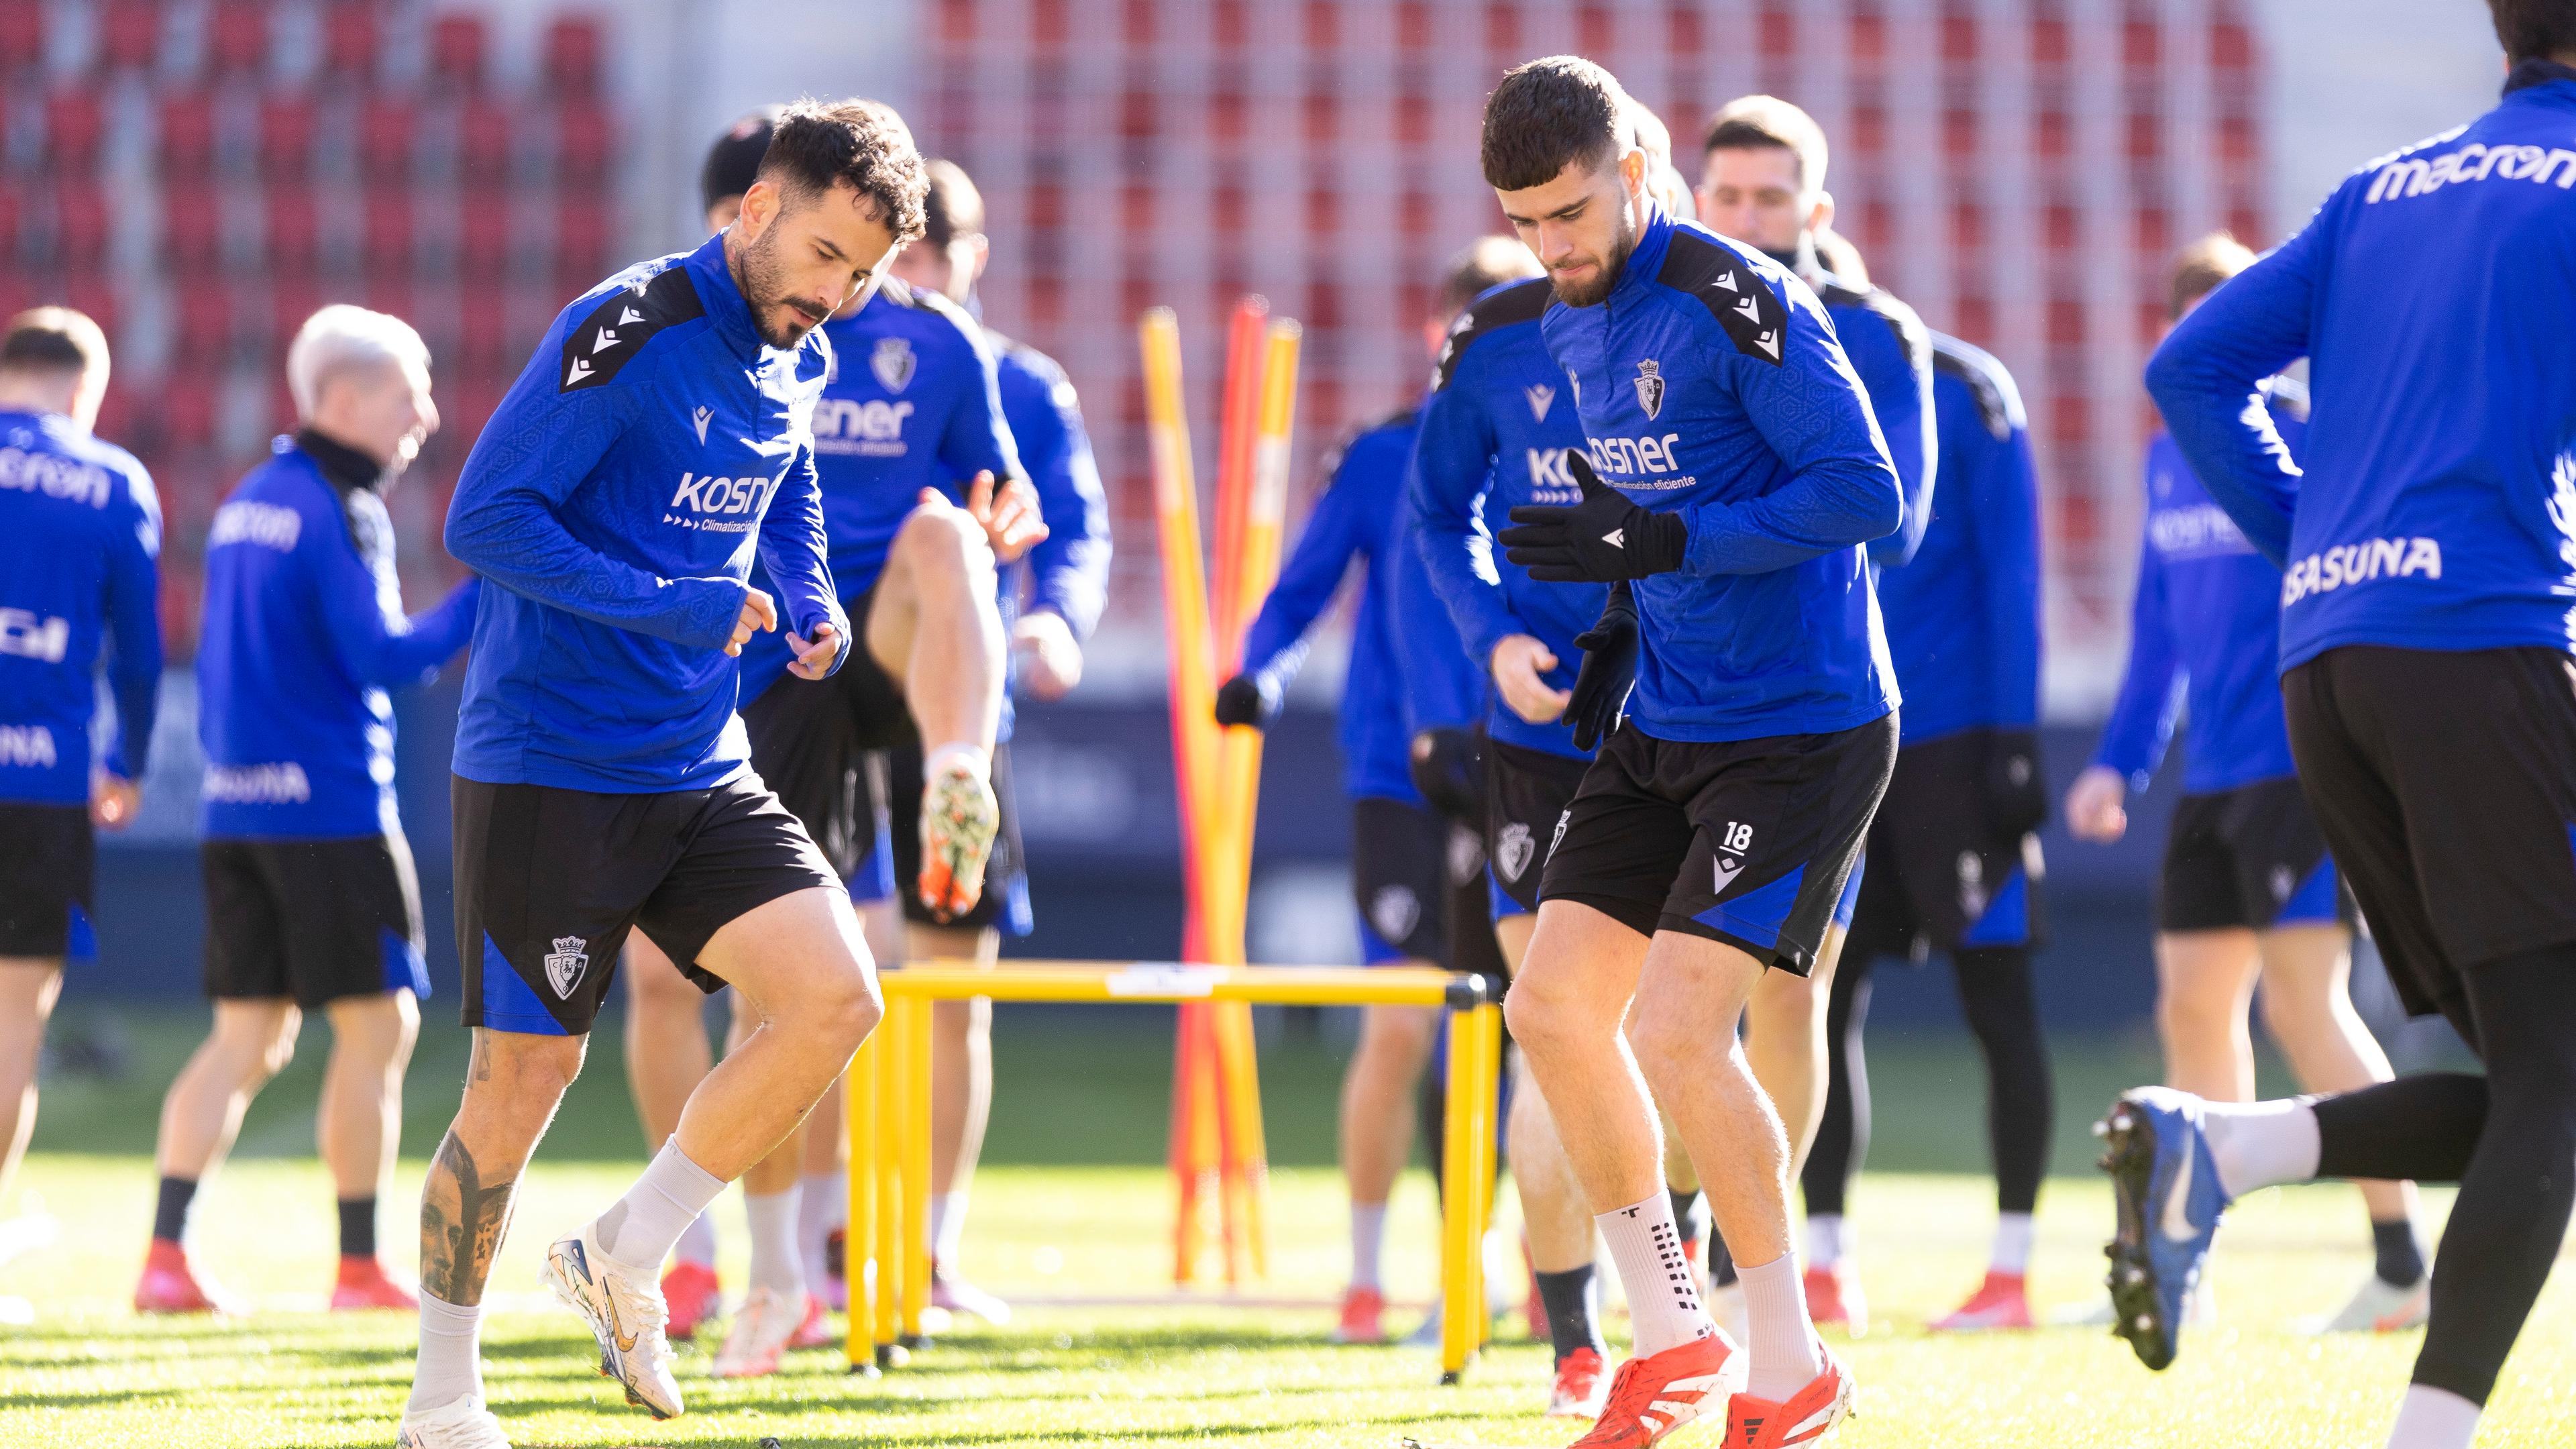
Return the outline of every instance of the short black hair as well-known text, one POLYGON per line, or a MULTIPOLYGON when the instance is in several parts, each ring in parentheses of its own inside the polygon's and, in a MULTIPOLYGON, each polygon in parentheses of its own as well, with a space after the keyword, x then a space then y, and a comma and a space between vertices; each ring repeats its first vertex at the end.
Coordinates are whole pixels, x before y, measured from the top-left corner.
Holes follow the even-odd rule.
POLYGON ((922 239, 934 247, 944 247, 960 237, 982 234, 985 226, 985 207, 979 191, 964 170, 953 161, 938 157, 925 164, 928 186, 925 207, 926 230, 922 239))
POLYGON ((1481 162, 1485 180, 1498 191, 1515 191, 1543 185, 1577 162, 1596 169, 1621 150, 1632 132, 1626 116, 1628 97, 1609 71, 1579 56, 1561 55, 1534 60, 1509 71, 1488 98, 1482 129, 1481 162))
POLYGON ((740 117, 710 148, 702 165, 700 178, 702 210, 711 210, 723 200, 740 198, 757 178, 783 107, 766 106, 740 117))
POLYGON ((23 311, 10 318, 0 336, 0 371, 49 374, 72 373, 84 374, 108 366, 107 345, 103 332, 92 318, 71 308, 47 305, 23 311))
POLYGON ((2517 61, 2576 51, 2576 0, 2489 0, 2494 29, 2508 59, 2517 61))
POLYGON ((924 212, 927 183, 924 164, 907 126, 893 109, 879 102, 855 98, 829 103, 806 100, 781 108, 758 176, 775 181, 796 203, 819 197, 838 185, 847 185, 872 204, 898 244, 919 238, 927 228, 924 212))

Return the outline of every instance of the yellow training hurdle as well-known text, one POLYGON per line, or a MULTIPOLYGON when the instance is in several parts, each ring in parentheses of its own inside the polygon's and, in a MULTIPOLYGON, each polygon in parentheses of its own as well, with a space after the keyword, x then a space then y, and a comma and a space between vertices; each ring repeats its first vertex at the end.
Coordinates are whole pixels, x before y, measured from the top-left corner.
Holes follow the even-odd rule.
POLYGON ((1033 961, 982 969, 937 963, 886 970, 879 977, 887 1008, 883 1021, 857 1054, 846 1080, 849 1135, 849 1220, 845 1241, 849 1310, 848 1360, 854 1373, 899 1365, 903 1350, 920 1344, 929 1291, 931 1005, 938 1000, 1118 1004, 1221 1000, 1274 1005, 1409 1005, 1447 1008, 1452 1014, 1445 1123, 1441 1281, 1443 1382, 1455 1382, 1490 1333, 1480 1244, 1491 1217, 1495 1156, 1494 1098, 1501 1057, 1501 1015, 1476 976, 1424 968, 1222 967, 1182 964, 1033 961))

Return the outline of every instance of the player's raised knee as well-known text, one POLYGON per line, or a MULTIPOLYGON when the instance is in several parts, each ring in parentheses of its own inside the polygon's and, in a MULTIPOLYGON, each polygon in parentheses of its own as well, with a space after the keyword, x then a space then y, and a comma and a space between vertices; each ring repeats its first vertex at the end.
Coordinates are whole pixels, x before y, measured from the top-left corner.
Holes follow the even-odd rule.
POLYGON ((917 570, 964 577, 990 576, 996 565, 983 527, 967 511, 942 501, 917 508, 905 521, 893 546, 917 570))

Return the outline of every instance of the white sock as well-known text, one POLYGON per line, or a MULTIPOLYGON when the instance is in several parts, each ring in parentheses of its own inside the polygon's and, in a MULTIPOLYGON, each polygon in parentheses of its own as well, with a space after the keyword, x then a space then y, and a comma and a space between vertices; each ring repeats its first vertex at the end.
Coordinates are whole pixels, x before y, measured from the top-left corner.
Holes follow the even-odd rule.
POLYGON ((1817 1268, 1833 1268, 1849 1253, 1852 1238, 1845 1217, 1840 1214, 1810 1214, 1806 1220, 1807 1258, 1810 1265, 1817 1268))
POLYGON ((596 1220, 597 1237, 604 1252, 617 1265, 637 1275, 655 1275, 686 1229, 722 1192, 727 1184, 688 1159, 674 1140, 666 1144, 631 1188, 596 1220))
POLYGON ((944 1267, 954 1269, 958 1261, 970 1195, 964 1190, 934 1196, 931 1208, 932 1254, 934 1262, 944 1267))
POLYGON ((2026 1276, 2035 1233, 2035 1219, 2031 1213, 1999 1213, 1989 1267, 1995 1272, 2017 1277, 2026 1276))
POLYGON ((923 759, 923 775, 925 784, 934 782, 952 759, 962 760, 977 777, 989 780, 991 771, 991 753, 984 747, 971 742, 959 741, 943 744, 925 752, 923 759))
POLYGON ((832 1230, 845 1227, 847 1216, 847 1175, 834 1172, 805 1175, 801 1180, 797 1235, 808 1284, 819 1285, 829 1276, 827 1257, 828 1239, 832 1230))
POLYGON ((481 1306, 452 1305, 423 1290, 420 1295, 419 1340, 415 1381, 405 1412, 426 1412, 442 1408, 469 1396, 480 1400, 483 1394, 479 1343, 483 1312, 481 1306))
POLYGON ((1381 1289, 1383 1227, 1387 1208, 1386 1203, 1364 1204, 1354 1200, 1350 1205, 1351 1265, 1349 1285, 1356 1288, 1381 1289))
POLYGON ((1824 1370, 1821 1355, 1809 1321, 1799 1266, 1794 1254, 1784 1254, 1759 1268, 1738 1264, 1739 1280, 1744 1288, 1750 1328, 1747 1393, 1756 1398, 1780 1403, 1798 1392, 1824 1370))
POLYGON ((751 1246, 749 1277, 752 1288, 768 1288, 801 1302, 806 1286, 796 1235, 796 1225, 801 1194, 798 1186, 792 1185, 781 1193, 754 1196, 746 1192, 745 1203, 751 1246))
POLYGON ((709 1214, 700 1213, 683 1232, 675 1248, 675 1256, 681 1262, 697 1265, 712 1270, 715 1265, 719 1242, 713 1220, 709 1214))
POLYGON ((2401 1406, 2387 1442, 2387 1449, 2470 1449, 2482 1411, 2481 1407, 2450 1391, 2422 1384, 2410 1384, 2401 1402, 2401 1406))
POLYGON ((2320 1134, 2315 1114, 2309 1100, 2297 1098, 2244 1104, 2207 1103, 2203 1127, 2223 1190, 2233 1199, 2269 1186, 2314 1180, 2320 1158, 2320 1134))
POLYGON ((1646 1201, 1595 1216, 1630 1306, 1635 1355, 1642 1358, 1717 1333, 1717 1328, 1699 1297, 1667 1192, 1659 1188, 1646 1201))

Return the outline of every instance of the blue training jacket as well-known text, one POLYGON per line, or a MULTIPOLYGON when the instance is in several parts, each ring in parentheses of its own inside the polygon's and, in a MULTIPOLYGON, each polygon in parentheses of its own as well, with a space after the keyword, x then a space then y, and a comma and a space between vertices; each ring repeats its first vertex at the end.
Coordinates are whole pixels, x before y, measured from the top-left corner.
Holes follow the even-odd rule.
POLYGON ((1354 556, 1365 563, 1339 717, 1346 793, 1352 798, 1385 798, 1419 805, 1408 762, 1412 717, 1421 707, 1409 703, 1395 633, 1437 626, 1437 631, 1409 646, 1425 660, 1442 650, 1464 661, 1464 653, 1444 613, 1408 614, 1399 590, 1403 487, 1419 415, 1407 412, 1357 433, 1329 465, 1329 480, 1245 637, 1244 673, 1274 677, 1283 687, 1304 659, 1303 637, 1334 597, 1354 556))
POLYGON ((2501 104, 2468 125, 2366 165, 2343 181, 2301 232, 2217 290, 2175 329, 2148 364, 2147 383, 2191 466, 2257 549, 2284 569, 2280 664, 2284 670, 2345 644, 2448 650, 2533 646, 2567 650, 2576 628, 2576 293, 2576 69, 2530 60, 2516 67, 2501 104), (2306 355, 2315 407, 2303 458, 2289 457, 2266 410, 2251 404, 2259 382, 2306 355))
POLYGON ((1941 490, 1910 562, 1883 570, 1876 583, 1890 654, 1906 697, 1900 725, 1904 744, 1916 744, 1974 728, 2033 729, 2037 723, 2041 648, 2040 525, 2036 478, 2022 402, 2013 378, 1998 360, 1967 342, 1934 333, 1931 337, 1941 490))
MULTIPOLYGON (((859 599, 879 582, 894 537, 917 506, 922 488, 938 488, 963 501, 959 480, 987 470, 1000 477, 1021 475, 999 403, 994 359, 976 322, 948 299, 889 278, 857 313, 824 324, 833 360, 814 414, 814 446, 834 586, 844 604, 859 599)), ((742 658, 744 699, 755 697, 785 673, 792 656, 783 637, 765 634, 746 644, 742 658)), ((769 588, 764 575, 754 573, 754 587, 769 588)))
POLYGON ((755 550, 774 584, 780 627, 809 638, 824 623, 851 637, 830 578, 811 423, 833 352, 818 327, 792 352, 765 346, 729 270, 721 234, 692 251, 633 266, 564 309, 465 461, 445 527, 448 552, 489 579, 475 627, 453 768, 468 779, 634 794, 714 786, 745 768, 748 741, 736 712, 739 669, 723 651, 741 611, 755 550))
POLYGON ((216 510, 206 539, 204 605, 197 665, 199 735, 206 761, 201 790, 203 833, 215 839, 331 839, 397 832, 392 688, 424 682, 464 645, 475 621, 481 584, 468 577, 431 611, 407 619, 396 572, 393 525, 365 460, 336 459, 336 478, 315 450, 349 450, 280 437, 269 460, 249 471, 216 510))
POLYGON ((115 729, 102 764, 108 773, 133 782, 143 778, 157 710, 162 658, 157 605, 161 517, 152 481, 138 460, 62 415, 0 410, 0 802, 80 806, 91 796, 92 726, 103 645, 116 707, 115 729))
MULTIPOLYGON (((2118 770, 2142 791, 2164 755, 2188 700, 2190 741, 2183 788, 2192 793, 2212 793, 2295 774, 2276 669, 2282 577, 2213 500, 2170 435, 2160 433, 2150 441, 2145 458, 2146 501, 2130 653, 2121 687, 2096 752, 2096 762, 2118 770)), ((2270 407, 2276 430, 2296 459, 2303 452, 2306 430, 2302 397, 2291 383, 2276 383, 2270 407)))
POLYGON ((999 401, 1011 443, 1037 494, 1048 535, 1026 555, 1030 608, 1052 610, 1065 619, 1077 641, 1089 639, 1105 605, 1112 551, 1107 501, 1074 387, 1060 366, 1045 353, 987 329, 985 336, 995 352, 999 401))
POLYGON ((1549 352, 1568 376, 1596 473, 1638 503, 1684 516, 1690 530, 1683 569, 1636 582, 1642 648, 1628 715, 1643 732, 1658 739, 1712 742, 1851 729, 1886 715, 1900 700, 1862 547, 1900 526, 1902 490, 1862 388, 1815 294, 1775 262, 1697 226, 1657 214, 1643 232, 1607 299, 1591 308, 1551 304, 1540 323, 1549 352))
POLYGON ((1906 303, 1875 286, 1856 287, 1822 272, 1811 283, 1863 388, 1900 485, 1904 515, 1897 529, 1869 544, 1870 561, 1884 567, 1903 565, 1914 556, 1934 515, 1934 491, 1943 458, 1937 430, 1932 333, 1906 303))
POLYGON ((1537 638, 1557 657, 1558 667, 1543 677, 1556 689, 1571 689, 1582 658, 1572 641, 1598 620, 1609 590, 1603 583, 1537 583, 1493 545, 1492 536, 1516 505, 1573 505, 1580 496, 1566 462, 1567 451, 1585 443, 1564 374, 1549 356, 1538 324, 1554 293, 1546 278, 1503 283, 1478 297, 1453 326, 1421 414, 1409 488, 1417 550, 1483 688, 1489 737, 1519 747, 1579 758, 1568 724, 1530 724, 1509 708, 1489 683, 1492 654, 1501 640, 1516 633, 1537 638))

